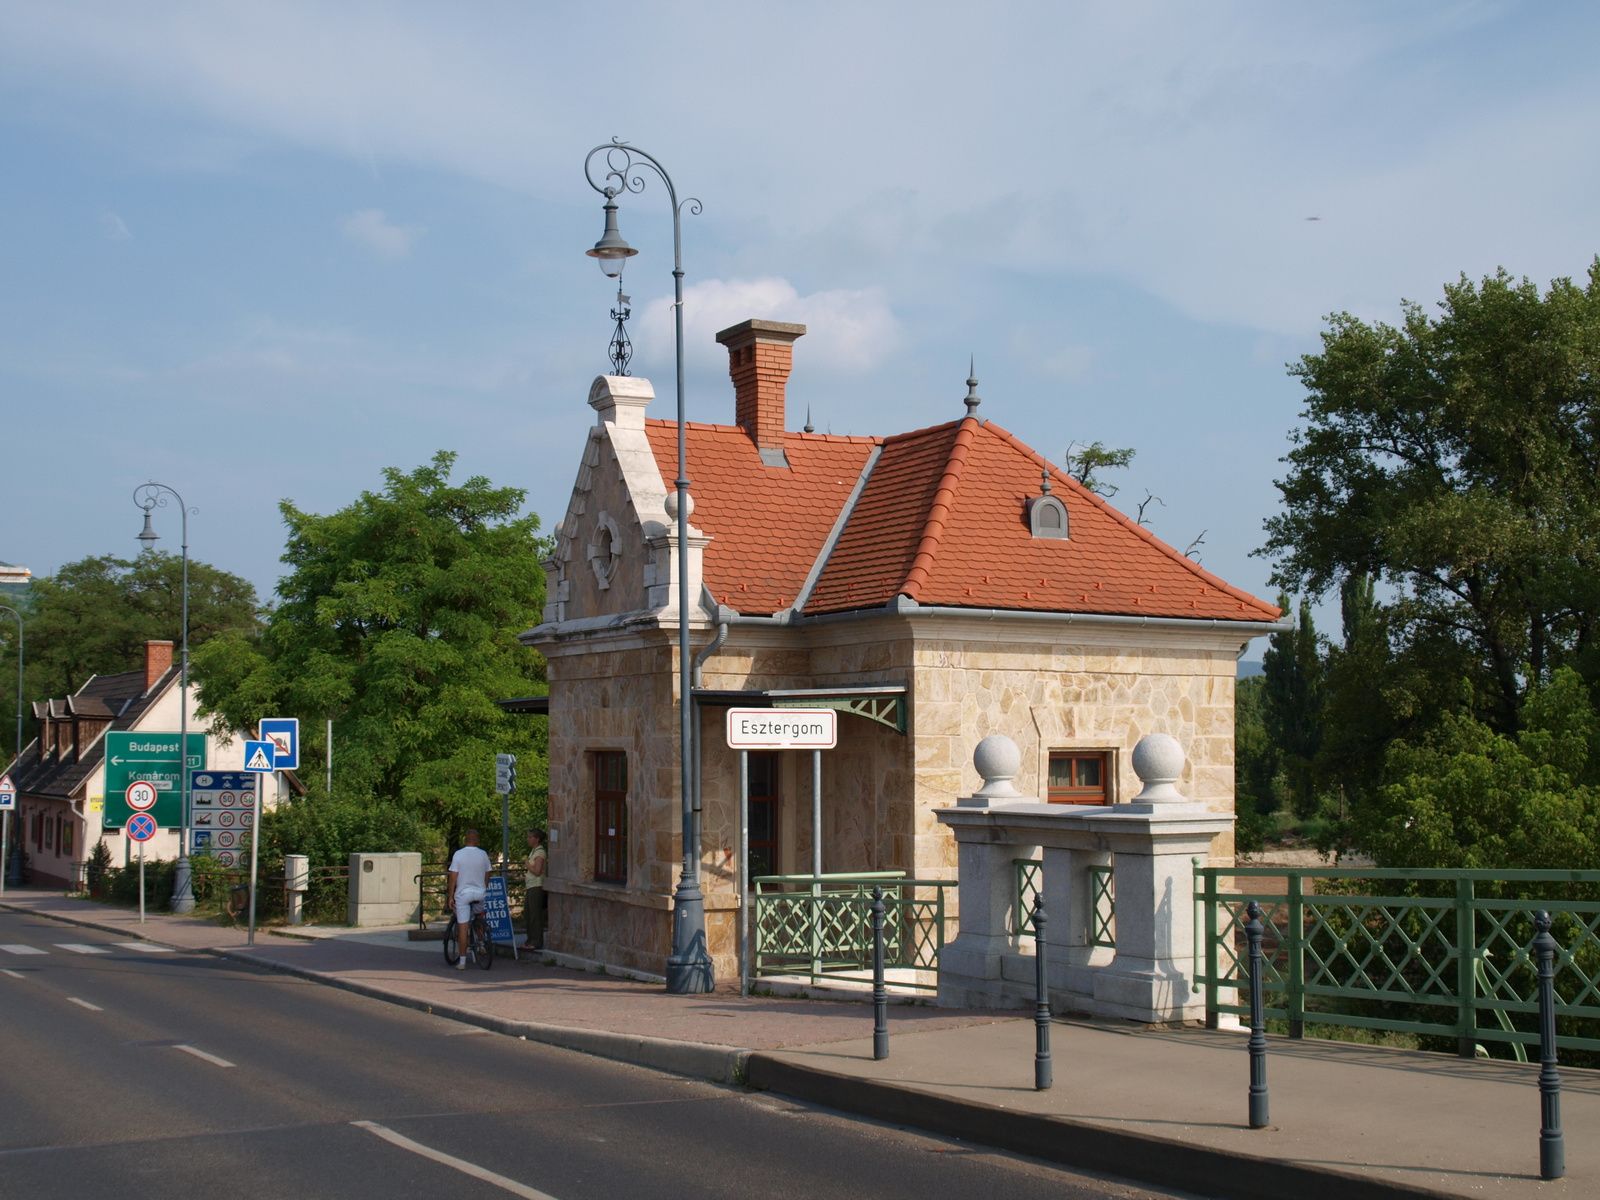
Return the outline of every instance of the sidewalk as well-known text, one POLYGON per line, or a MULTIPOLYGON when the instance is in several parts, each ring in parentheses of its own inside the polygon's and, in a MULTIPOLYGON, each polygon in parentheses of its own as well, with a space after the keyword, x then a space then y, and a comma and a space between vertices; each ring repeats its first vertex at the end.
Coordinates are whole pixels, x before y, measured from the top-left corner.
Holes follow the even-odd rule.
POLYGON ((436 943, 388 944, 380 932, 304 941, 263 934, 247 949, 242 933, 188 918, 153 914, 142 928, 133 912, 46 893, 8 893, 0 904, 267 967, 536 1040, 686 1074, 748 1084, 887 1121, 1149 1182, 1240 1200, 1397 1200, 1402 1197, 1600 1196, 1600 1074, 1563 1067, 1568 1176, 1549 1184, 1537 1180, 1539 1108, 1536 1067, 1320 1041, 1271 1038, 1269 1065, 1273 1127, 1255 1132, 1244 1127, 1248 1070, 1242 1034, 1151 1030, 1058 1020, 1052 1028, 1056 1086, 1046 1093, 1032 1091, 1034 1024, 1014 1012, 976 1012, 891 1004, 891 1058, 872 1061, 868 1005, 717 995, 669 997, 659 987, 614 977, 499 960, 490 972, 446 970, 436 943))

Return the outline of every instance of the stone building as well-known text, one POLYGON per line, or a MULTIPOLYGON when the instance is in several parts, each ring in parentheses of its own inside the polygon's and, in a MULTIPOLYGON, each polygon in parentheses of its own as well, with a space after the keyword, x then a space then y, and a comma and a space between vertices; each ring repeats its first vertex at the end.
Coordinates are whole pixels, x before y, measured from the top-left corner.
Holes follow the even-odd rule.
MULTIPOLYGON (((1147 732, 1174 736, 1185 750, 1184 793, 1219 813, 1232 814, 1235 662, 1250 639, 1277 627, 1280 611, 1215 577, 1118 512, 982 413, 973 380, 960 418, 891 437, 842 437, 786 428, 784 390, 800 325, 750 319, 717 335, 729 351, 735 398, 732 423, 688 425, 688 476, 693 482, 687 562, 678 563, 671 489, 676 470, 676 423, 646 416, 654 391, 643 378, 599 376, 588 397, 597 414, 550 560, 545 622, 521 636, 549 659, 551 950, 659 974, 670 949, 671 895, 679 865, 677 571, 686 570, 692 593, 703 863, 708 943, 721 978, 734 971, 738 825, 736 756, 724 745, 727 706, 827 706, 840 711, 838 748, 822 755, 821 865, 825 873, 899 869, 926 880, 955 877, 956 842, 933 815, 976 787, 972 749, 987 734, 1006 733, 1024 752, 1017 788, 1058 802, 1118 804, 1139 790, 1128 755, 1147 732)), ((809 872, 812 856, 810 753, 751 756, 751 874, 809 872)), ((1231 832, 1212 841, 1213 858, 1231 859, 1231 832)))

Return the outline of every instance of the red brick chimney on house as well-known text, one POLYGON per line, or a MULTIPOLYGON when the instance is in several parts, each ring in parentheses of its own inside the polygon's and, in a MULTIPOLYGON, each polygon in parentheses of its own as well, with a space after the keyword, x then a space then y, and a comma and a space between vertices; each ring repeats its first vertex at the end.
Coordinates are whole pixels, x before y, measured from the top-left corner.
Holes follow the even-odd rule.
POLYGON ((172 665, 174 643, 169 640, 148 640, 145 644, 145 693, 149 692, 172 665))
POLYGON ((715 339, 729 348, 730 370, 736 393, 736 423, 744 428, 762 453, 762 461, 773 466, 788 466, 783 453, 785 425, 785 386, 792 367, 793 341, 807 332, 805 325, 757 319, 751 319, 719 332, 715 339))

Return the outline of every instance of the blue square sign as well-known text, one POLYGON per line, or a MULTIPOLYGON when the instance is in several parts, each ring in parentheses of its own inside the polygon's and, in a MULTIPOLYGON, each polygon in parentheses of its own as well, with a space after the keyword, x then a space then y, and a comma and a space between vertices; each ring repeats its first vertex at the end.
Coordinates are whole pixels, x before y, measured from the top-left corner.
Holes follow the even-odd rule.
POLYGON ((244 752, 245 758, 244 771, 254 773, 273 771, 276 767, 274 742, 268 741, 255 741, 247 740, 244 744, 244 752))
POLYGON ((295 770, 299 768, 299 737, 298 718, 263 718, 259 723, 259 736, 264 740, 272 742, 275 748, 275 768, 295 770))

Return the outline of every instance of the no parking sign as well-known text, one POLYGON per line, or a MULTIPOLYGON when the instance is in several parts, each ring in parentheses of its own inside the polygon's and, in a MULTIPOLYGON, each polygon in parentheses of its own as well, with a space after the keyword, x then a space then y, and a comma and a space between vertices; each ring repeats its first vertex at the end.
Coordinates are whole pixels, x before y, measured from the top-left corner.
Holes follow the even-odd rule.
POLYGON ((142 843, 147 841, 154 837, 157 832, 156 820, 147 813, 140 812, 131 817, 127 823, 127 835, 134 841, 142 843))

